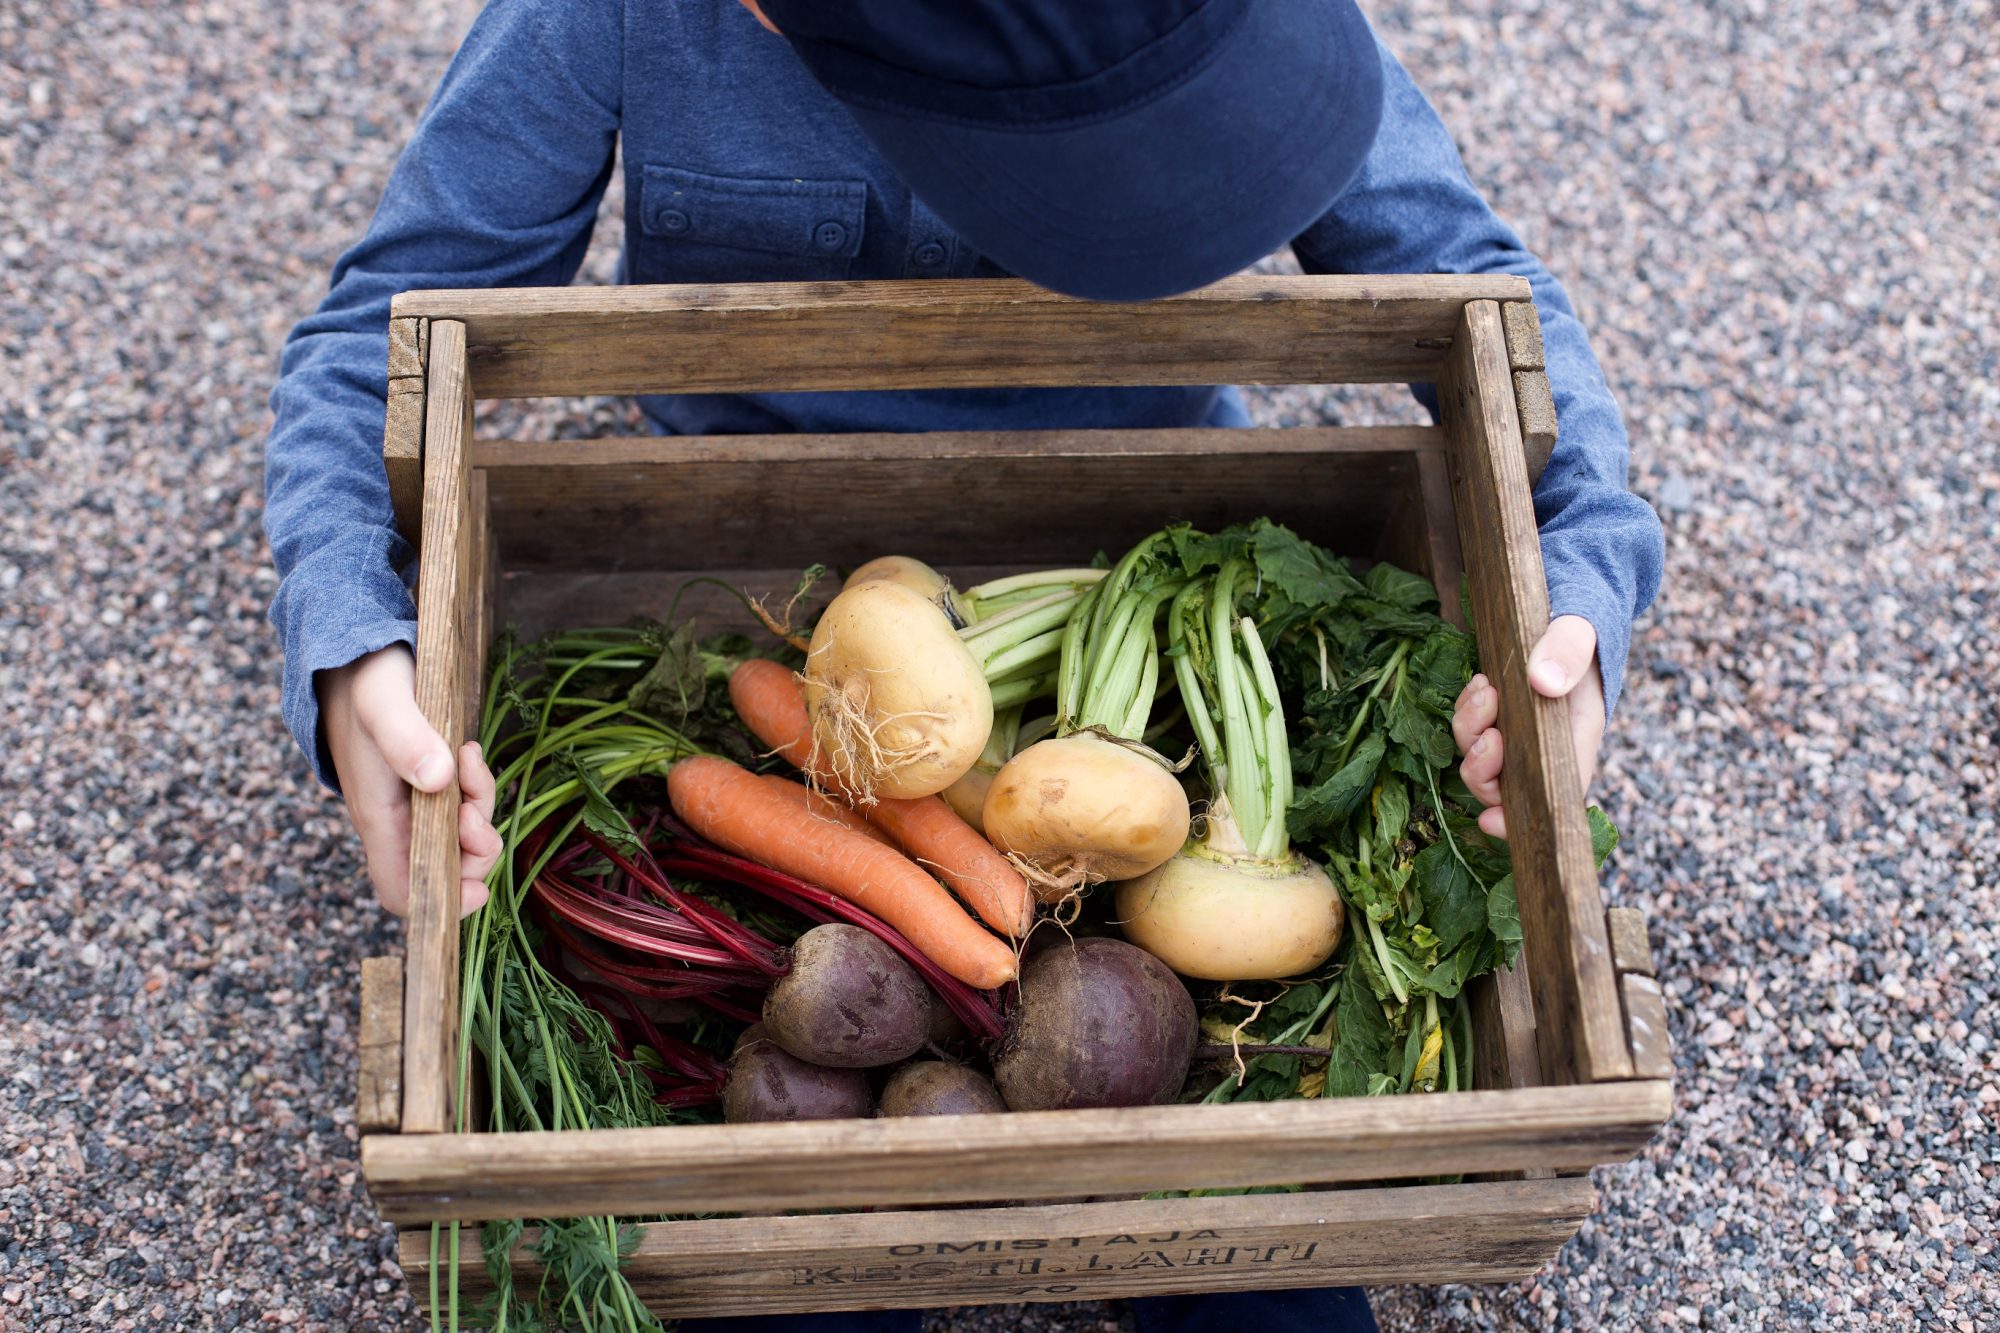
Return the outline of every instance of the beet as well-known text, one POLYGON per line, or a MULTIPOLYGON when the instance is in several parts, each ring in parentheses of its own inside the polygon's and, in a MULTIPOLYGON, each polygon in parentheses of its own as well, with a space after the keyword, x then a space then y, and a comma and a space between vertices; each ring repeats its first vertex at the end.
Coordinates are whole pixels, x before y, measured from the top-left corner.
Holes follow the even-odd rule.
POLYGON ((1088 938, 1033 954, 1021 971, 1019 1009, 994 1061, 996 1083, 1008 1107, 1016 1111, 1161 1104, 1174 1100, 1184 1084, 1197 1039, 1196 1007, 1184 985, 1164 963, 1131 944, 1108 938, 1088 938))
POLYGON ((725 1121, 735 1123, 867 1117, 874 1103, 866 1074, 858 1070, 826 1068, 792 1057, 771 1040, 762 1024, 754 1024, 739 1037, 730 1061, 722 1098, 725 1121))
POLYGON ((830 923, 809 930, 795 943, 790 971, 768 992, 761 1016, 771 1039, 795 1058, 831 1068, 873 1068, 902 1061, 923 1047, 932 1025, 932 992, 912 967, 874 934, 847 923, 830 923))
POLYGON ((991 1080, 968 1066, 946 1061, 930 1060, 910 1063, 896 1070, 890 1077, 879 1099, 880 1114, 888 1117, 1001 1113, 1008 1110, 991 1080))

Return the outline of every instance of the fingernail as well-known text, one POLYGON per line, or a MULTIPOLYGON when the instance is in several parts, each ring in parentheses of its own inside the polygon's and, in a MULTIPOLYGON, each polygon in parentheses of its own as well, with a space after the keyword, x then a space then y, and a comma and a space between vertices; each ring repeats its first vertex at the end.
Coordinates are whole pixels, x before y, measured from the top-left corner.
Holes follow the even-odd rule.
POLYGON ((416 785, 425 790, 437 790, 449 783, 453 770, 451 762, 441 755, 432 754, 420 761, 416 774, 416 785))
POLYGON ((1570 677, 1558 664, 1551 660, 1544 660, 1533 665, 1532 672, 1536 684, 1545 691, 1563 692, 1567 690, 1571 684, 1570 677))
POLYGON ((1470 754, 1476 756, 1482 754, 1490 748, 1490 735, 1482 734, 1475 742, 1471 749, 1470 754))

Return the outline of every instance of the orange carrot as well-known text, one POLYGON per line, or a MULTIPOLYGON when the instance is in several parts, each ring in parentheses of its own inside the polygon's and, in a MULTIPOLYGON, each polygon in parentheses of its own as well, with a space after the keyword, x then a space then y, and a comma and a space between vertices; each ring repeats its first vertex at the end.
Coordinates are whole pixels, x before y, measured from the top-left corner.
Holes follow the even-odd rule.
MULTIPOLYGON (((938 796, 907 800, 882 799, 859 808, 862 817, 887 832, 914 859, 936 872, 989 926, 1017 939, 1027 930, 1035 907, 1031 888, 1021 873, 938 796)), ((803 771, 813 752, 811 726, 801 689, 791 670, 766 659, 752 659, 736 667, 729 680, 730 698, 740 718, 765 745, 803 771)), ((822 788, 835 789, 827 774, 819 774, 822 788)))
POLYGON ((803 784, 776 774, 758 775, 758 780, 783 798, 793 803, 809 817, 833 823, 893 848, 896 844, 890 834, 868 822, 847 805, 811 790, 803 784))
POLYGON ((1025 934, 1032 919, 1036 902, 1024 875, 938 796, 904 800, 882 799, 865 809, 865 819, 883 830, 917 862, 938 875, 988 925, 1015 939, 1025 934))
POLYGON ((1017 975, 1013 949, 975 923, 932 877, 905 856, 845 827, 800 817, 801 807, 754 775, 724 759, 696 755, 675 764, 668 777, 669 798, 676 813, 699 835, 731 852, 814 883, 862 907, 902 933, 922 953, 965 984, 984 989, 997 986, 1017 975))
POLYGON ((731 673, 727 684, 731 703, 746 726, 765 744, 800 771, 805 772, 813 755, 812 727, 799 682, 793 672, 783 664, 768 659, 754 658, 741 662, 731 673))

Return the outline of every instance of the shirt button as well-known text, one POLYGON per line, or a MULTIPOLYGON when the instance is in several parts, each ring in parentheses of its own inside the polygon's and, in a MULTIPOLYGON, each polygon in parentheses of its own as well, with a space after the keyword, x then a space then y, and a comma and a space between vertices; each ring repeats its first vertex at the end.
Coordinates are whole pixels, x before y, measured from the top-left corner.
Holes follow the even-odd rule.
POLYGON ((657 225, 666 232, 677 233, 685 231, 689 225, 689 220, 686 214, 680 211, 670 209, 660 213, 657 218, 657 225))
POLYGON ((842 224, 832 221, 827 221, 819 224, 814 233, 815 243, 822 249, 828 251, 836 251, 842 248, 846 242, 848 231, 842 224))
POLYGON ((925 267, 935 267, 945 260, 945 249, 934 241, 922 245, 916 251, 914 257, 918 264, 925 267))

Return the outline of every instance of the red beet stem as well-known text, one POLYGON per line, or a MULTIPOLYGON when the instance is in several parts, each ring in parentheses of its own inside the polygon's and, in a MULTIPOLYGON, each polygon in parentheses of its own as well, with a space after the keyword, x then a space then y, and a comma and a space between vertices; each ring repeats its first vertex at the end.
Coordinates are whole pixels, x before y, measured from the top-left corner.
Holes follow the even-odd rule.
POLYGON ((622 871, 707 933, 714 942, 773 979, 784 974, 785 966, 776 959, 774 947, 724 914, 675 889, 663 873, 650 874, 590 830, 582 829, 583 838, 622 871))

